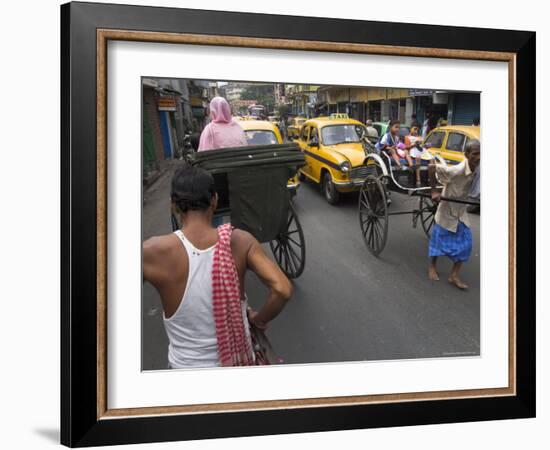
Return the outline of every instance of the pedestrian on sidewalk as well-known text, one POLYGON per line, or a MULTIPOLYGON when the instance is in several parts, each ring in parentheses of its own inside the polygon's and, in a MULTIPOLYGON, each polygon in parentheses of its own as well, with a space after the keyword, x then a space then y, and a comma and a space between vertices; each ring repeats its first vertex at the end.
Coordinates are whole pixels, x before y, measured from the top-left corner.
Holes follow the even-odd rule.
POLYGON ((378 139, 379 136, 378 133, 377 129, 373 126, 373 121, 370 119, 369 118, 366 122, 366 130, 367 136, 368 136, 374 139, 378 139))
POLYGON ((211 101, 209 106, 211 122, 205 127, 201 134, 198 151, 202 151, 223 148, 244 146, 248 145, 245 133, 241 126, 233 119, 230 106, 226 100, 222 97, 214 97, 211 101))
POLYGON ((282 271, 265 253, 260 243, 248 232, 233 228, 228 223, 215 228, 211 225, 218 198, 213 177, 203 169, 187 165, 177 170, 172 180, 172 201, 179 214, 183 227, 171 234, 150 238, 143 243, 143 277, 157 289, 161 298, 164 326, 169 339, 168 354, 169 368, 255 365, 256 361, 250 338, 250 323, 262 330, 281 312, 292 293, 292 285, 282 271), (245 292, 245 275, 250 269, 268 289, 266 301, 259 311, 254 311, 247 307, 247 298, 245 292))
POLYGON ((438 206, 429 244, 429 257, 431 258, 428 273, 430 280, 439 281, 436 265, 438 256, 448 256, 453 262, 452 271, 448 278, 449 282, 462 290, 468 287, 459 277, 459 272, 464 262, 468 261, 472 248, 472 237, 467 209, 465 204, 441 200, 441 197, 456 199, 466 199, 471 190, 475 176, 475 172, 480 163, 480 141, 471 139, 467 144, 465 150, 465 160, 458 165, 452 166, 437 164, 432 160, 428 167, 432 199, 438 206), (436 173, 440 183, 444 186, 441 195, 436 189, 436 173))

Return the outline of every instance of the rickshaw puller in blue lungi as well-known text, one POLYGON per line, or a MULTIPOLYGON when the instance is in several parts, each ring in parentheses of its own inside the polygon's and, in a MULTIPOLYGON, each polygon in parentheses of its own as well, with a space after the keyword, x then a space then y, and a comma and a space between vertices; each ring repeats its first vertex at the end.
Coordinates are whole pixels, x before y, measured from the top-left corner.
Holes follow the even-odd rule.
POLYGON ((441 197, 460 199, 466 199, 470 193, 476 170, 479 170, 480 158, 480 141, 471 139, 466 145, 465 152, 466 159, 456 166, 447 166, 431 161, 428 168, 430 180, 432 199, 438 206, 429 244, 429 251, 430 263, 428 271, 429 279, 433 281, 439 280, 436 264, 438 256, 448 256, 453 262, 452 271, 448 278, 449 282, 462 290, 468 287, 459 277, 459 272, 464 262, 468 261, 472 248, 472 236, 466 204, 441 200, 441 197), (439 181, 444 187, 441 194, 436 189, 437 182, 436 174, 439 181))

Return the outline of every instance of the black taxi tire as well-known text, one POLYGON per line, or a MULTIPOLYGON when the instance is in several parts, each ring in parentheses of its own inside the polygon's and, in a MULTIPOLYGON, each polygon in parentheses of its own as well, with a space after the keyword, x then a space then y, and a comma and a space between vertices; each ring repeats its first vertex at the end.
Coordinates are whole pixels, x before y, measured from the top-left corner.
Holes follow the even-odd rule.
POLYGON ((321 186, 323 194, 325 198, 329 204, 334 205, 338 204, 340 198, 340 194, 337 190, 335 185, 332 180, 330 172, 326 171, 323 174, 322 179, 321 186))

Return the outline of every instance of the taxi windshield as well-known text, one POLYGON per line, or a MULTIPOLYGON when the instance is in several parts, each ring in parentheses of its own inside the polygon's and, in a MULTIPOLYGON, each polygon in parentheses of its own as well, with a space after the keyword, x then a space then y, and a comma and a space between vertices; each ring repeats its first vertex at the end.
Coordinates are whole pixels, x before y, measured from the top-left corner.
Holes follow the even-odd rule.
POLYGON ((266 130, 249 130, 245 132, 246 137, 249 145, 267 145, 278 144, 277 138, 274 132, 266 130))
POLYGON ((362 137, 364 134, 364 129, 362 126, 351 124, 347 124, 345 125, 332 125, 323 127, 321 131, 322 139, 324 145, 334 145, 344 143, 356 143, 360 142, 362 137))

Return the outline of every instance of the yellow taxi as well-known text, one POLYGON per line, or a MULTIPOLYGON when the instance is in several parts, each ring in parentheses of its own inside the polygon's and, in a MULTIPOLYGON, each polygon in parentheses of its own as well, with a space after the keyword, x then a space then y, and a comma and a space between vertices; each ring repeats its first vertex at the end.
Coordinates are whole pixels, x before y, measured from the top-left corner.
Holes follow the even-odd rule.
POLYGON ((307 119, 306 118, 297 116, 298 117, 293 117, 290 121, 287 127, 287 135, 288 139, 293 139, 298 137, 300 133, 300 129, 307 119))
POLYGON ((320 117, 307 120, 303 125, 299 136, 296 141, 301 148, 305 155, 306 163, 299 171, 302 176, 320 185, 327 201, 331 204, 337 204, 341 193, 350 192, 359 189, 370 170, 365 163, 366 155, 365 145, 366 129, 362 123, 343 114, 334 114, 328 117, 320 117))
MULTIPOLYGON (((269 145, 282 144, 285 143, 278 127, 274 122, 259 120, 244 120, 237 118, 237 121, 244 131, 249 145, 269 145)), ((287 184, 288 189, 291 191, 291 194, 295 194, 299 185, 298 175, 296 174, 294 177, 290 178, 287 184)))
POLYGON ((457 164, 464 160, 464 150, 469 140, 475 139, 480 140, 480 126, 463 126, 455 125, 453 126, 446 126, 438 127, 431 131, 426 138, 423 145, 432 154, 440 156, 448 163, 453 164, 457 164))

